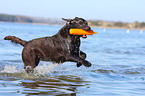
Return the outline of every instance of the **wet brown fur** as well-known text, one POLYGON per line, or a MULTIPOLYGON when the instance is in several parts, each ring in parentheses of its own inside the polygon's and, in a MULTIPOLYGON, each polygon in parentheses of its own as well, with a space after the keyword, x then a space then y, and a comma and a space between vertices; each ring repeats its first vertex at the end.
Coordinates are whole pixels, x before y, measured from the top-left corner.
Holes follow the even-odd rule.
POLYGON ((73 35, 69 34, 69 30, 72 28, 76 28, 83 29, 88 31, 91 30, 87 23, 84 19, 76 17, 77 18, 71 19, 63 19, 68 22, 66 24, 63 28, 61 28, 57 34, 51 37, 46 37, 35 39, 28 41, 29 42, 20 39, 14 36, 7 36, 3 39, 7 40, 11 40, 12 42, 21 44, 24 48, 22 52, 22 57, 24 64, 24 68, 25 68, 27 72, 32 72, 33 70, 38 64, 40 60, 56 62, 57 63, 62 63, 66 61, 75 62, 77 62, 77 67, 79 67, 83 64, 84 66, 89 67, 91 66, 91 63, 86 60, 85 61, 86 55, 86 54, 80 50, 80 35, 73 35))

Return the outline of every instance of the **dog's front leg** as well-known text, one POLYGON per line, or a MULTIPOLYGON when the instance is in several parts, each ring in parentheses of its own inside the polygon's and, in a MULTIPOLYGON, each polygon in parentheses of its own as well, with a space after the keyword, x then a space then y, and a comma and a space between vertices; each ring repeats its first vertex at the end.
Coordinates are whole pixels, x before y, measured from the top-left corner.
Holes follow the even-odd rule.
POLYGON ((83 57, 81 58, 86 59, 87 56, 86 53, 85 53, 81 51, 80 52, 80 57, 83 57))
POLYGON ((90 67, 92 64, 86 60, 80 57, 68 56, 66 56, 66 61, 77 62, 84 65, 86 67, 90 67))
MULTIPOLYGON (((81 58, 86 59, 86 54, 84 52, 80 51, 80 54, 79 54, 81 58)), ((77 65, 77 67, 79 67, 83 64, 78 62, 77 65)))

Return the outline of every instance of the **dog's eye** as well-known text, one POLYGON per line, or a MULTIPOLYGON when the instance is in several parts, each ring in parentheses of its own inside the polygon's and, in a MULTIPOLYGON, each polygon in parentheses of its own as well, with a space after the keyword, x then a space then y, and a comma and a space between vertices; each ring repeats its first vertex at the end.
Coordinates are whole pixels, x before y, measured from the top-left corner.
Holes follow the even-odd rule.
POLYGON ((72 24, 74 21, 71 21, 72 24))
POLYGON ((67 22, 67 24, 71 24, 75 22, 71 20, 72 21, 67 22))

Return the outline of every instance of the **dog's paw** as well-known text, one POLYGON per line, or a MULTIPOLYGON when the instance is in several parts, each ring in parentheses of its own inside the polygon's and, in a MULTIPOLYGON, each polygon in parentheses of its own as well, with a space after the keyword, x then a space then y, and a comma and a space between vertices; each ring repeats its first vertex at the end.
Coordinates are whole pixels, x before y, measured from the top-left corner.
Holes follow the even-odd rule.
POLYGON ((78 62, 77 65, 77 67, 80 67, 82 64, 78 62))
POLYGON ((33 73, 34 71, 32 67, 30 66, 26 66, 26 70, 25 68, 26 73, 33 73))
POLYGON ((85 60, 84 59, 83 64, 85 67, 90 67, 92 64, 89 62, 85 60))

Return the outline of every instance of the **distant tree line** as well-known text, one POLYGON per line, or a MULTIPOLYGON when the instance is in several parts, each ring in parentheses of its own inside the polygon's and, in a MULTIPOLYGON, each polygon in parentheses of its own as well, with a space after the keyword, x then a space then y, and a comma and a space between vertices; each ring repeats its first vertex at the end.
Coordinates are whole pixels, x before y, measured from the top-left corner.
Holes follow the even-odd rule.
POLYGON ((24 16, 18 16, 12 15, 0 14, 0 21, 11 22, 30 22, 31 23, 35 21, 33 18, 24 16))
POLYGON ((120 22, 122 21, 116 22, 110 22, 97 20, 95 21, 89 21, 90 25, 94 26, 103 27, 116 28, 127 28, 140 29, 142 28, 145 29, 145 22, 140 22, 128 23, 120 22))
POLYGON ((145 28, 145 22, 140 22, 142 23, 136 22, 135 23, 135 28, 145 28))
POLYGON ((60 22, 59 20, 54 20, 46 18, 48 19, 44 18, 34 17, 25 16, 13 15, 4 14, 0 14, 0 21, 7 22, 14 22, 27 23, 39 23, 52 24, 64 24, 64 22, 60 22))
MULTIPOLYGON (((26 16, 12 15, 4 14, 0 14, 0 21, 7 22, 14 22, 29 23, 38 23, 53 24, 60 24, 58 25, 64 24, 64 21, 60 20, 49 19, 36 17, 30 17, 26 16)), ((90 20, 89 23, 90 25, 98 27, 111 28, 124 28, 139 29, 145 29, 145 22, 136 22, 132 23, 116 22, 103 21, 99 20, 90 20)))

